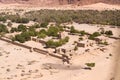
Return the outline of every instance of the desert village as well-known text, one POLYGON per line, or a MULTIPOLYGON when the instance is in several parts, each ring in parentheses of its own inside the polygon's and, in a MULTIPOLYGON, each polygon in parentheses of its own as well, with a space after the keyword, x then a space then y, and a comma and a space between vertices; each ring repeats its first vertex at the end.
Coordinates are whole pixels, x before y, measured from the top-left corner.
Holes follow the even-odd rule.
POLYGON ((42 25, 37 22, 33 21, 29 21, 28 23, 19 23, 13 22, 9 20, 4 21, 0 21, 0 80, 114 80, 115 73, 113 69, 116 67, 117 61, 116 56, 119 52, 115 49, 119 47, 120 37, 120 26, 107 25, 93 24, 81 24, 74 22, 58 24, 54 23, 56 22, 51 22, 47 24, 45 23, 42 25), (25 39, 18 38, 22 36, 24 36, 25 39), (30 35, 26 37, 27 33, 28 31, 30 35), (1 29, 1 27, 4 27, 4 30, 1 29), (34 33, 31 32, 36 32, 34 33))
MULTIPOLYGON (((1 36, 0 41, 0 61, 2 60, 3 65, 0 65, 0 80, 38 80, 40 77, 40 80, 47 80, 45 76, 46 74, 48 79, 50 77, 50 79, 50 80, 54 80, 58 80, 59 77, 56 77, 55 76, 60 75, 65 76, 61 72, 65 72, 67 76, 74 76, 67 79, 67 77, 62 77, 65 78, 61 80, 73 80, 72 78, 77 75, 80 74, 84 76, 80 78, 82 79, 86 76, 82 74, 84 73, 84 71, 90 70, 94 72, 96 72, 96 68, 94 71, 94 67, 98 68, 98 66, 100 67, 100 64, 102 64, 101 66, 104 66, 107 70, 107 65, 111 64, 112 61, 110 62, 109 60, 113 60, 114 54, 112 52, 114 48, 114 46, 118 46, 115 44, 118 43, 120 38, 120 33, 119 35, 120 28, 115 26, 100 25, 84 24, 79 24, 74 22, 72 23, 67 23, 59 25, 64 27, 62 31, 58 33, 60 37, 50 37, 46 36, 45 38, 30 37, 32 38, 30 40, 25 42, 26 43, 22 43, 15 41, 10 40, 10 39, 17 34, 21 34, 18 32, 7 33, 1 36), (65 39, 63 38, 68 37, 68 39, 66 43, 56 48, 53 46, 50 48, 45 48, 46 46, 46 41, 50 40, 59 41, 59 39, 65 39), (103 30, 106 31, 112 31, 112 33, 108 34, 102 34, 103 30), (94 40, 90 37, 91 33, 95 35, 94 40), (101 63, 99 61, 107 60, 108 59, 105 63, 101 63), (76 72, 77 70, 74 71, 74 69, 79 69, 78 70, 78 74, 76 72), (71 72, 65 70, 69 69, 71 72), (51 77, 49 75, 55 75, 51 77), (82 31, 80 32, 78 34, 78 31, 82 31), (54 76, 56 79, 53 79, 54 76), (41 53, 43 54, 38 54, 41 53), (44 54, 46 55, 41 55, 44 54), (90 57, 87 56, 89 55, 90 57), (54 57, 49 57, 52 56, 54 57)), ((10 31, 12 27, 16 27, 22 24, 17 23, 12 23, 12 25, 11 26, 7 26, 10 20, 6 20, 8 21, 4 23, 0 21, 0 24, 5 24, 10 31)), ((45 28, 36 28, 36 30, 46 29, 46 30, 51 26, 55 27, 55 23, 49 23, 49 25, 45 28)), ((34 25, 37 23, 31 21, 28 23, 22 25, 26 25, 29 29, 29 26, 34 25)), ((108 70, 104 74, 109 73, 108 77, 109 76, 113 75, 113 71, 108 70)), ((109 69, 110 69, 114 67, 113 65, 108 68, 109 69)), ((103 78, 108 78, 103 75, 102 74, 103 78)), ((76 77, 79 78, 74 80, 79 80, 80 77, 76 77)), ((102 78, 98 79, 96 80, 102 80, 100 79, 102 78)), ((86 80, 88 80, 87 77, 86 80)))

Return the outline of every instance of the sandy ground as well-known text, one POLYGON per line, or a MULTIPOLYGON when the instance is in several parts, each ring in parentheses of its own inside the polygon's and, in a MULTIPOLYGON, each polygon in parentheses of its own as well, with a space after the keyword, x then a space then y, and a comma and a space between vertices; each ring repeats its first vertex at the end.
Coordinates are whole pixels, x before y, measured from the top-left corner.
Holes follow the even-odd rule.
POLYGON ((29 50, 13 45, 2 41, 0 41, 0 76, 0 80, 49 80, 84 80, 82 79, 89 80, 110 80, 113 76, 114 78, 114 69, 116 61, 115 57, 116 53, 114 53, 114 48, 118 47, 117 46, 118 41, 116 41, 114 45, 114 42, 113 45, 106 46, 107 50, 104 52, 102 52, 98 50, 83 54, 83 55, 73 57, 72 64, 70 68, 67 67, 67 65, 63 65, 61 60, 48 56, 47 56, 37 53, 34 52, 30 53, 29 50), (90 70, 85 70, 81 68, 85 66, 86 65, 84 64, 90 62, 95 62, 96 64, 96 66, 90 70), (112 54, 112 56, 109 56, 109 54, 112 54), (52 67, 49 67, 50 66, 52 67))
POLYGON ((34 5, 20 4, 4 4, 0 3, 0 12, 8 12, 14 14, 15 13, 19 13, 23 14, 25 12, 37 10, 44 9, 48 9, 63 10, 120 10, 120 5, 111 5, 102 3, 98 3, 89 5, 80 6, 72 5, 68 5, 54 6, 46 6, 48 7, 44 6, 46 7, 42 6, 42 7, 38 5, 34 5))
POLYGON ((73 22, 72 24, 68 24, 67 26, 71 27, 72 26, 76 27, 74 28, 81 31, 83 30, 84 31, 92 34, 93 33, 99 31, 100 28, 104 28, 105 31, 111 30, 113 33, 114 38, 115 37, 119 37, 120 33, 119 34, 120 29, 120 28, 119 28, 116 26, 106 25, 92 24, 81 24, 73 22), (113 27, 115 28, 112 28, 113 27))

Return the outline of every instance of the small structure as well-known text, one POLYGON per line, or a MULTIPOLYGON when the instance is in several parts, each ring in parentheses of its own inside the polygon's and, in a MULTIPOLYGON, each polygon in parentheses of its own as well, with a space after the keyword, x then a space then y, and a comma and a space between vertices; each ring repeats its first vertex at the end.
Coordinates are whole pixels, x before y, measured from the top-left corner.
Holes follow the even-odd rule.
POLYGON ((55 52, 62 55, 66 55, 69 59, 71 59, 73 54, 74 54, 74 46, 68 45, 64 45, 62 46, 57 48, 55 52))
POLYGON ((95 37, 94 40, 98 43, 102 41, 107 41, 107 37, 103 36, 97 36, 99 37, 95 37))
POLYGON ((95 43, 93 41, 89 40, 85 40, 83 41, 77 42, 77 46, 80 47, 88 47, 93 45, 95 43))
POLYGON ((45 44, 45 41, 41 39, 39 39, 36 37, 31 37, 31 40, 37 42, 44 44, 45 44))
POLYGON ((61 39, 65 38, 65 36, 64 32, 59 32, 59 39, 61 39))
POLYGON ((72 45, 65 45, 61 46, 57 48, 58 52, 62 54, 65 53, 70 53, 74 50, 74 46, 72 45))

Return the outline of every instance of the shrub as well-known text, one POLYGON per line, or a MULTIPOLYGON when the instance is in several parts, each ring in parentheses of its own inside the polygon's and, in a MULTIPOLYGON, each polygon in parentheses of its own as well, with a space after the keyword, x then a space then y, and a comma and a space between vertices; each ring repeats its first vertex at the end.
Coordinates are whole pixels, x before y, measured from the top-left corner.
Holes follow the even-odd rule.
POLYGON ((56 27, 51 27, 53 26, 49 27, 49 28, 47 32, 48 36, 51 36, 58 37, 58 35, 59 29, 56 27))
POLYGON ((12 27, 12 23, 10 22, 8 22, 7 26, 12 27))
POLYGON ((98 32, 94 32, 92 35, 95 37, 102 35, 98 32))
POLYGON ((19 41, 20 43, 24 43, 26 41, 24 37, 20 35, 16 35, 15 38, 15 40, 13 37, 13 40, 19 41))
POLYGON ((53 47, 54 45, 54 44, 53 40, 48 40, 46 43, 46 47, 53 47))
POLYGON ((31 39, 31 37, 29 33, 30 32, 25 32, 21 33, 21 36, 24 37, 25 41, 27 41, 31 39))
POLYGON ((38 28, 40 28, 40 25, 36 23, 33 25, 33 27, 38 28))
POLYGON ((91 35, 88 37, 88 39, 93 40, 94 40, 95 36, 91 35))
POLYGON ((81 37, 80 36, 79 41, 84 39, 81 37))
POLYGON ((64 31, 63 27, 64 28, 63 26, 57 25, 59 26, 55 26, 59 28, 59 31, 64 31))
POLYGON ((85 31, 80 31, 81 36, 83 36, 87 33, 85 31))
POLYGON ((17 28, 11 28, 10 32, 12 33, 17 32, 17 28))
POLYGON ((18 24, 18 29, 16 30, 21 31, 25 32, 27 29, 25 25, 20 24, 19 26, 18 24))
POLYGON ((38 38, 43 38, 43 40, 46 36, 46 34, 42 33, 40 34, 38 34, 38 38))
POLYGON ((87 63, 84 65, 87 65, 89 67, 95 67, 95 63, 87 63))
POLYGON ((28 31, 28 34, 31 36, 36 36, 37 34, 37 32, 35 31, 28 31))
POLYGON ((47 34, 46 30, 45 29, 41 29, 39 32, 40 34, 43 33, 43 34, 47 34))
POLYGON ((13 42, 17 40, 15 39, 17 38, 13 37, 11 39, 13 42))
POLYGON ((7 19, 5 17, 1 16, 0 17, 0 21, 1 21, 5 22, 7 19))
POLYGON ((106 31, 105 34, 109 36, 109 35, 113 35, 113 33, 110 29, 109 31, 106 31))
POLYGON ((44 22, 40 24, 40 27, 46 28, 48 26, 48 22, 44 22))
POLYGON ((99 36, 102 35, 98 32, 95 32, 89 36, 88 39, 94 40, 94 38, 99 36))
POLYGON ((108 42, 104 41, 105 42, 99 42, 99 44, 106 45, 108 45, 108 42))
POLYGON ((27 41, 31 39, 30 33, 29 35, 29 32, 22 32, 21 34, 15 35, 15 38, 14 36, 13 41, 19 41, 21 43, 25 43, 23 42, 27 41))
POLYGON ((74 51, 77 51, 78 49, 77 45, 76 47, 75 45, 74 51))
POLYGON ((69 41, 69 37, 65 37, 67 38, 61 39, 58 41, 48 40, 46 43, 46 47, 53 48, 55 48, 67 43, 69 41))
POLYGON ((68 36, 64 38, 64 41, 67 42, 69 41, 69 37, 68 36))
POLYGON ((28 23, 30 21, 26 18, 16 18, 14 21, 14 22, 19 23, 28 23))
POLYGON ((80 32, 73 27, 75 26, 71 26, 70 31, 70 33, 78 33, 80 32))
POLYGON ((0 34, 1 32, 8 33, 8 29, 7 28, 4 24, 0 24, 0 34))

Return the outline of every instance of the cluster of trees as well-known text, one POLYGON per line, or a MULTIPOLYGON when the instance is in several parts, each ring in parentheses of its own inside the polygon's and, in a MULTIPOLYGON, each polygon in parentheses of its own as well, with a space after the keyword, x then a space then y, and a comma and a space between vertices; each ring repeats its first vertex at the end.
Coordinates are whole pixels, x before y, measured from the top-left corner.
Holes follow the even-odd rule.
POLYGON ((109 31, 106 31, 105 34, 109 36, 113 35, 113 33, 110 29, 109 31))
POLYGON ((30 40, 30 37, 33 36, 37 36, 37 38, 42 38, 43 39, 47 36, 51 36, 60 38, 59 37, 59 32, 63 30, 61 26, 50 26, 47 30, 43 29, 39 30, 41 31, 36 31, 36 26, 38 29, 39 25, 36 24, 32 26, 28 26, 30 27, 28 28, 27 29, 25 25, 20 25, 16 28, 11 28, 10 32, 12 33, 15 32, 21 32, 21 34, 15 36, 15 38, 14 36, 12 40, 14 41, 18 41, 22 43, 24 43, 26 41, 30 40))
POLYGON ((16 36, 11 39, 14 41, 19 41, 20 43, 24 43, 25 41, 29 41, 31 38, 31 36, 38 36, 39 34, 40 33, 36 31, 34 27, 29 27, 27 30, 26 26, 22 25, 19 25, 18 28, 13 28, 10 30, 12 31, 12 29, 14 29, 13 31, 15 31, 19 32, 20 31, 22 33, 15 35, 16 36))
POLYGON ((20 15, 18 14, 12 15, 4 14, 0 14, 0 21, 1 21, 5 22, 7 19, 13 21, 11 22, 22 23, 28 23, 29 21, 29 19, 25 17, 20 17, 20 15))
POLYGON ((120 26, 120 17, 117 16, 120 16, 120 10, 113 10, 115 11, 111 10, 100 11, 94 10, 76 10, 78 11, 71 10, 40 10, 38 11, 33 11, 27 12, 25 13, 25 17, 29 18, 30 20, 34 20, 40 22, 53 22, 62 23, 74 21, 80 23, 95 24, 109 25, 113 25, 120 26))
POLYGON ((109 36, 113 35, 113 32, 111 30, 105 31, 103 30, 99 33, 104 34, 105 34, 109 36))
POLYGON ((63 39, 58 40, 60 41, 53 41, 52 39, 47 41, 46 43, 46 47, 49 48, 54 48, 64 45, 62 44, 66 44, 69 40, 69 37, 68 36, 63 39))
POLYGON ((28 23, 29 21, 29 19, 27 18, 23 18, 17 17, 19 18, 12 19, 12 22, 21 23, 28 23))
POLYGON ((16 36, 11 39, 14 41, 19 41, 20 43, 24 43, 26 41, 30 40, 31 38, 29 33, 27 32, 23 32, 23 33, 16 35, 14 35, 16 36))
POLYGON ((27 29, 25 25, 20 24, 20 26, 19 24, 17 28, 12 27, 10 31, 11 33, 18 32, 23 32, 27 31, 27 29))
POLYGON ((47 23, 51 22, 62 23, 69 22, 73 21, 79 23, 95 24, 109 25, 113 25, 120 26, 120 17, 117 16, 120 16, 120 10, 107 10, 103 11, 91 10, 37 10, 39 11, 34 11, 26 12, 22 18, 19 14, 13 15, 4 14, 4 15, 3 17, 1 13, 0 20, 1 21, 6 21, 6 19, 10 19, 12 22, 23 23, 28 23, 30 20, 39 22, 41 23, 45 23, 40 25, 44 27, 46 27, 47 23))

